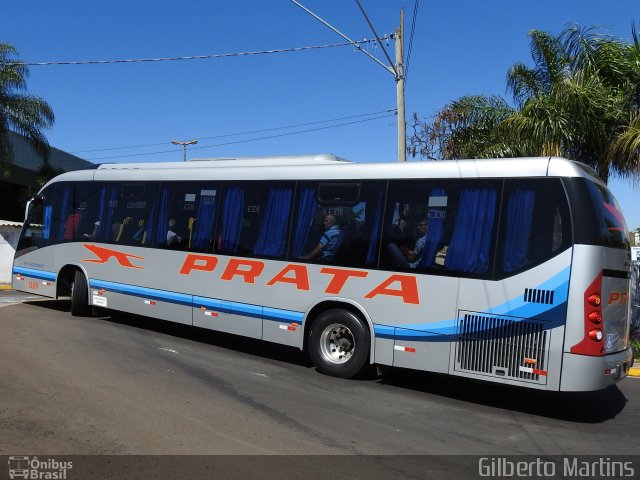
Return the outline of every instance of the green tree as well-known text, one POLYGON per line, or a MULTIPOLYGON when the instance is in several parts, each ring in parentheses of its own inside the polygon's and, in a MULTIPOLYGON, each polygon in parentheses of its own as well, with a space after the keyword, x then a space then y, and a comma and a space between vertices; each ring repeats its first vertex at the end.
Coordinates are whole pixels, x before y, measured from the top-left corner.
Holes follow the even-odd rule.
POLYGON ((47 165, 50 152, 50 147, 41 129, 52 127, 54 120, 54 115, 52 109, 43 99, 26 93, 26 79, 28 75, 28 67, 17 59, 17 50, 11 45, 7 43, 0 43, 0 167, 3 177, 10 176, 10 167, 13 161, 13 152, 8 132, 12 131, 25 137, 36 152, 42 156, 44 165, 47 165))
POLYGON ((414 133, 409 140, 410 153, 420 157, 462 158, 555 155, 581 161, 592 166, 605 181, 613 174, 638 179, 640 175, 640 44, 636 31, 632 28, 633 43, 627 43, 615 38, 595 33, 594 28, 581 29, 571 24, 558 36, 535 30, 529 31, 533 67, 520 63, 512 66, 507 75, 507 85, 513 97, 515 108, 501 98, 483 96, 463 97, 447 105, 429 121, 414 120, 414 133))

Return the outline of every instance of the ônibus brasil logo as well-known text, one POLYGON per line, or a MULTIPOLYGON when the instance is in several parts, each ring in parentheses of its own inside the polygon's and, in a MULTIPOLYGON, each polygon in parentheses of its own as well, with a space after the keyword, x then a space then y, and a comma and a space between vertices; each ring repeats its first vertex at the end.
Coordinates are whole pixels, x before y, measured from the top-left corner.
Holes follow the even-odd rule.
POLYGON ((40 460, 36 457, 22 456, 10 456, 8 460, 9 476, 11 480, 19 478, 37 480, 67 480, 67 471, 73 468, 72 461, 59 461, 49 457, 45 460, 40 460))

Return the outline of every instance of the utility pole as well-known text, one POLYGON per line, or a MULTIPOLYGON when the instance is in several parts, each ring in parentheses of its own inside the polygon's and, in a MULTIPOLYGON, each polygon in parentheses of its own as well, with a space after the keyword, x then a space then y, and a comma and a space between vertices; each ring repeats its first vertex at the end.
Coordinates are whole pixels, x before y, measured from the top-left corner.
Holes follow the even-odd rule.
POLYGON ((406 129, 405 106, 405 81, 403 56, 404 54, 404 12, 402 8, 400 11, 400 25, 396 31, 395 38, 396 68, 397 104, 398 144, 398 161, 402 162, 406 162, 406 129))
POLYGON ((394 76, 396 82, 397 88, 398 142, 398 161, 406 162, 406 130, 405 107, 404 90, 405 92, 405 78, 403 57, 404 27, 404 12, 401 8, 400 15, 400 25, 394 34, 395 39, 396 61, 394 65, 373 25, 367 15, 359 0, 355 0, 358 5, 376 38, 382 50, 388 61, 390 66, 386 65, 340 31, 321 18, 296 0, 289 0, 293 3, 322 23, 340 36, 348 41, 359 51, 364 54, 383 67, 386 71, 394 76))

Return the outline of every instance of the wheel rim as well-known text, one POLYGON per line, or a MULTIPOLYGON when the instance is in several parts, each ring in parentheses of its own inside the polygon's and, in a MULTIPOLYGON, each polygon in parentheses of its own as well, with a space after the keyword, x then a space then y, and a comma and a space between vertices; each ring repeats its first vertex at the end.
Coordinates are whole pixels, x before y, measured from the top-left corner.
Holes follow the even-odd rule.
POLYGON ((336 364, 342 364, 348 362, 353 356, 356 347, 354 335, 349 328, 342 324, 335 323, 326 327, 322 332, 320 339, 320 349, 324 358, 330 362, 336 364))

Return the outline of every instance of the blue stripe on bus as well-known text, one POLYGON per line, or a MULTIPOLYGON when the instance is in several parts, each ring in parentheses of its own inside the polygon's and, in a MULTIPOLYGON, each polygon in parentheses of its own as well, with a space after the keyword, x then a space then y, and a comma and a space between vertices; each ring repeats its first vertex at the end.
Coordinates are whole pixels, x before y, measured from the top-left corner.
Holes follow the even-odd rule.
POLYGON ((50 280, 55 281, 58 276, 53 272, 49 272, 47 271, 14 266, 13 269, 13 274, 17 274, 24 275, 35 278, 46 280, 50 280))
POLYGON ((268 320, 294 322, 301 324, 303 323, 304 316, 304 312, 298 312, 267 307, 263 307, 263 319, 268 320))
POLYGON ((182 305, 193 306, 193 299, 192 295, 189 295, 137 286, 129 285, 106 281, 96 280, 89 280, 90 288, 106 289, 113 292, 168 302, 182 305))
POLYGON ((390 326, 382 325, 374 325, 374 333, 376 338, 380 338, 393 339, 395 335, 395 328, 390 326))
POLYGON ((567 267, 556 275, 550 279, 534 288, 542 290, 550 290, 554 292, 554 301, 555 305, 540 304, 525 302, 524 295, 491 309, 487 313, 499 315, 507 315, 524 318, 534 318, 545 314, 550 311, 555 309, 559 305, 566 304, 568 299, 568 295, 570 272, 570 267, 567 267))
POLYGON ((302 323, 304 317, 304 313, 230 301, 190 295, 130 285, 93 279, 89 281, 91 288, 105 289, 117 293, 152 299, 197 308, 203 307, 228 313, 274 321, 283 321, 287 323, 295 322, 302 323))
POLYGON ((193 299, 193 306, 197 308, 199 307, 203 307, 218 311, 227 312, 226 302, 222 300, 214 299, 211 298, 194 296, 193 299))
MULTIPOLYGON (((529 303, 524 301, 524 295, 520 296, 486 311, 477 313, 481 315, 495 315, 513 317, 509 319, 517 322, 538 319, 545 320, 545 329, 551 329, 562 325, 566 320, 566 313, 570 272, 569 266, 551 278, 535 288, 543 290, 553 290, 555 305, 529 303)), ((388 326, 376 325, 374 331, 376 338, 397 339, 419 341, 451 341, 457 334, 458 318, 434 323, 406 324, 396 328, 388 326)))
POLYGON ((227 308, 229 313, 234 314, 250 317, 257 318, 261 318, 262 316, 263 307, 261 306, 225 301, 225 304, 227 308))
POLYGON ((431 332, 416 331, 397 328, 394 338, 396 340, 415 341, 434 342, 448 342, 452 341, 451 335, 444 335, 431 332))

